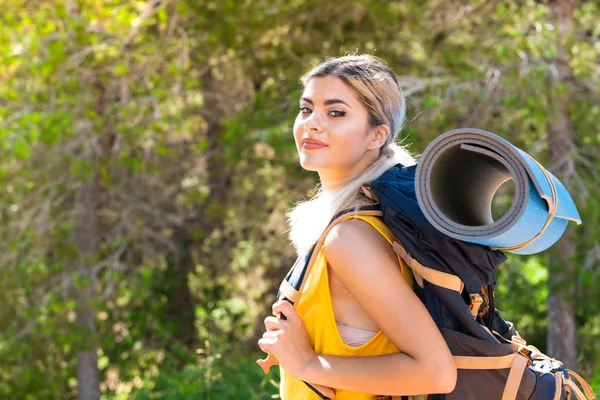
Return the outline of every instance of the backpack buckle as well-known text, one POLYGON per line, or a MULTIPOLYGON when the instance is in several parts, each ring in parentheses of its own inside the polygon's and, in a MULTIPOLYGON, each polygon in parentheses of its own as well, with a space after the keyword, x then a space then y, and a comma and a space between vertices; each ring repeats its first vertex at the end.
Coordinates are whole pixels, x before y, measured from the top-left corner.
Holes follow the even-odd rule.
POLYGON ((483 303, 483 299, 481 295, 477 293, 478 294, 470 294, 471 301, 469 305, 469 310, 474 318, 477 318, 479 311, 480 308, 483 303))

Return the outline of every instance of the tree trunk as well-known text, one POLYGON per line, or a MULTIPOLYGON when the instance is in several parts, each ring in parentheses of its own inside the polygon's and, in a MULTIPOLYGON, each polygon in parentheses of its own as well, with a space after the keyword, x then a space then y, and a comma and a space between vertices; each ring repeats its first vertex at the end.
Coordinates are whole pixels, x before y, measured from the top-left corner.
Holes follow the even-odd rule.
MULTIPOLYGON (((79 256, 79 261, 77 271, 82 284, 76 296, 77 309, 75 322, 82 339, 78 350, 77 361, 78 400, 95 400, 100 398, 100 376, 98 366, 98 341, 96 335, 96 311, 93 305, 94 298, 97 290, 96 286, 94 268, 101 235, 101 227, 99 213, 105 192, 98 167, 98 161, 107 159, 112 151, 116 135, 109 121, 98 136, 97 146, 92 146, 96 151, 88 162, 95 166, 95 170, 89 179, 82 187, 77 205, 77 224, 75 241, 77 245, 79 256)), ((95 87, 98 91, 98 100, 95 108, 98 115, 105 115, 107 94, 104 86, 99 79, 95 83, 95 87)))
MULTIPOLYGON (((548 141, 550 170, 570 189, 570 182, 574 169, 574 159, 569 155, 574 146, 573 140, 574 136, 572 123, 568 114, 571 101, 571 87, 569 81, 572 75, 569 65, 569 59, 567 50, 573 34, 573 5, 571 0, 554 0, 552 4, 552 10, 557 33, 556 43, 557 47, 557 56, 554 63, 558 76, 551 87, 556 83, 563 85, 565 90, 553 90, 549 93, 552 98, 553 115, 548 127, 548 141)), ((573 306, 569 301, 572 297, 572 288, 567 285, 574 272, 574 258, 576 249, 573 231, 568 227, 565 233, 558 243, 549 253, 549 293, 547 301, 548 311, 548 352, 550 356, 563 361, 566 367, 575 369, 577 362, 576 341, 575 334, 576 330, 573 306)))
POLYGON ((78 277, 83 280, 83 286, 77 296, 76 325, 82 338, 77 358, 78 400, 85 400, 100 399, 100 380, 98 366, 96 331, 96 314, 92 302, 95 290, 94 278, 91 273, 93 258, 97 248, 99 223, 97 212, 97 202, 99 191, 98 177, 95 173, 92 178, 85 184, 81 192, 78 206, 77 241, 80 259, 78 277))
MULTIPOLYGON (((191 349, 196 341, 195 316, 195 302, 189 287, 188 274, 194 271, 195 260, 192 256, 192 247, 198 247, 197 257, 208 269, 210 275, 209 282, 215 282, 225 266, 230 262, 231 249, 226 245, 227 239, 222 237, 217 244, 211 244, 212 252, 203 250, 202 240, 224 227, 225 207, 231 185, 231 171, 228 160, 224 157, 220 137, 224 130, 220 120, 225 116, 220 98, 214 99, 210 96, 219 95, 220 85, 212 75, 212 70, 208 69, 200 77, 205 98, 209 99, 200 112, 207 123, 206 134, 206 156, 207 183, 210 193, 209 200, 197 206, 193 214, 188 217, 181 226, 174 226, 173 240, 176 251, 167 258, 167 267, 163 275, 163 281, 156 287, 166 298, 166 305, 161 320, 171 339, 191 349), (193 243, 196 237, 200 238, 200 243, 193 243)), ((172 354, 178 357, 177 350, 170 345, 172 354)), ((215 328, 210 320, 206 328, 210 330, 215 328)))
MULTIPOLYGON (((180 345, 189 350, 193 349, 196 342, 195 315, 195 303, 189 287, 189 275, 194 269, 194 263, 191 252, 192 239, 186 227, 178 227, 174 229, 173 239, 176 250, 167 257, 167 265, 158 289, 166 298, 166 304, 162 320, 164 328, 170 332, 169 346, 176 359, 180 359, 176 346, 180 345)), ((180 366, 184 365, 186 361, 182 360, 180 366)))
POLYGON ((564 287, 564 283, 573 270, 571 257, 575 254, 575 249, 572 232, 568 230, 549 256, 550 260, 549 293, 547 301, 548 315, 548 354, 564 363, 567 368, 577 369, 576 328, 573 305, 568 301, 573 291, 568 287, 564 287))

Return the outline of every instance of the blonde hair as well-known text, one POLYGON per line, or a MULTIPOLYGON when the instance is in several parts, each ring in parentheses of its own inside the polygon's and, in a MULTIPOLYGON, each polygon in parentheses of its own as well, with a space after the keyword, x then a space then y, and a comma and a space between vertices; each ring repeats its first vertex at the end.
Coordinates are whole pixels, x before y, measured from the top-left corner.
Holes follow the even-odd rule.
POLYGON ((306 253, 320 236, 333 216, 340 211, 346 209, 353 209, 373 203, 359 193, 361 185, 370 183, 396 164, 413 165, 415 160, 406 149, 395 142, 405 120, 406 102, 395 73, 381 60, 371 55, 348 55, 343 57, 331 58, 313 68, 299 79, 304 87, 311 78, 319 77, 334 76, 339 78, 356 92, 360 101, 367 108, 369 117, 368 121, 371 128, 386 124, 389 128, 389 135, 376 160, 366 169, 336 190, 326 191, 318 184, 315 194, 311 199, 297 204, 287 215, 290 228, 289 238, 299 255, 306 253))

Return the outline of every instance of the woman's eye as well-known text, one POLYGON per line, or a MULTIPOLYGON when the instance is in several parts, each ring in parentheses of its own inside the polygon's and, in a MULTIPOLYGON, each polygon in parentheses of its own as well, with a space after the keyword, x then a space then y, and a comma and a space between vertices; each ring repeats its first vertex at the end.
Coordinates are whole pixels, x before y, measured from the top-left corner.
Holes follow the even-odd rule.
POLYGON ((337 117, 342 117, 346 115, 346 112, 338 110, 331 110, 330 113, 332 116, 337 117))
POLYGON ((309 108, 305 106, 301 106, 300 108, 299 106, 299 111, 304 114, 309 113, 311 112, 310 108, 309 108))

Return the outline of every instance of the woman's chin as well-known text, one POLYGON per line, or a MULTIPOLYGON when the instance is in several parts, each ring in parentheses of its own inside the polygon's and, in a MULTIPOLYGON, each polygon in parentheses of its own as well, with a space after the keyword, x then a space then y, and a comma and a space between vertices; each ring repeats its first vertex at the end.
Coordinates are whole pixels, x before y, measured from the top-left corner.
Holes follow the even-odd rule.
POLYGON ((325 157, 315 157, 312 155, 300 154, 299 161, 302 168, 308 171, 312 171, 317 172, 322 170, 329 169, 333 166, 330 159, 325 157))
POLYGON ((305 170, 309 171, 318 172, 320 168, 318 167, 320 166, 313 164, 315 163, 302 163, 301 161, 301 167, 305 170))

